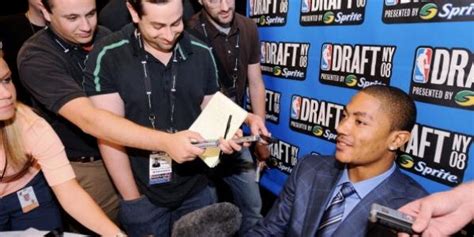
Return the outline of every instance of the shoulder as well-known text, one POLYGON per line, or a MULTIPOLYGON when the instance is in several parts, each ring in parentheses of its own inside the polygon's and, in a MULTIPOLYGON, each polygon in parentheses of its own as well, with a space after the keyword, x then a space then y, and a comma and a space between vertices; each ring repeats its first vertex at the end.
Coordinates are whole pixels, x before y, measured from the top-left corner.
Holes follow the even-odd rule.
MULTIPOLYGON (((134 27, 131 25, 127 25, 127 27, 125 27, 119 31, 118 31, 111 33, 103 33, 103 36, 95 43, 94 48, 101 48, 109 46, 109 47, 115 45, 121 45, 128 44, 130 41, 130 37, 132 34, 133 30, 130 28, 134 27)), ((109 32, 110 32, 107 28, 101 27, 104 29, 109 32)))
POLYGON ((199 12, 195 14, 186 22, 186 26, 191 29, 197 27, 200 23, 200 17, 202 13, 200 12, 202 11, 199 12))
POLYGON ((334 157, 330 156, 324 156, 309 154, 299 159, 294 169, 294 173, 299 173, 299 175, 306 173, 311 173, 315 175, 329 175, 335 172, 337 173, 340 169, 339 164, 334 157))
POLYGON ((17 60, 19 64, 28 61, 28 59, 39 57, 42 62, 48 62, 55 63, 62 62, 66 55, 60 51, 52 38, 49 34, 45 28, 32 36, 24 43, 20 50, 18 54, 18 60, 17 60))
POLYGON ((209 54, 211 51, 211 49, 209 45, 205 42, 199 38, 195 35, 187 31, 184 31, 183 34, 183 38, 181 42, 182 42, 187 45, 191 48, 193 53, 197 52, 198 53, 202 53, 209 54))
POLYGON ((257 30, 257 26, 255 22, 251 19, 238 13, 235 13, 235 19, 241 28, 243 27, 244 29, 249 30, 249 29, 253 31, 255 30, 255 31, 257 30))
POLYGON ((393 193, 399 193, 400 197, 404 197, 410 199, 410 200, 422 197, 428 194, 426 190, 417 182, 413 179, 407 175, 401 172, 399 168, 397 167, 393 174, 389 178, 387 181, 387 185, 393 193))
POLYGON ((29 107, 20 103, 17 105, 17 109, 16 113, 15 118, 18 122, 20 125, 23 136, 33 133, 40 135, 45 126, 49 128, 49 126, 45 120, 43 119, 38 115, 29 107))

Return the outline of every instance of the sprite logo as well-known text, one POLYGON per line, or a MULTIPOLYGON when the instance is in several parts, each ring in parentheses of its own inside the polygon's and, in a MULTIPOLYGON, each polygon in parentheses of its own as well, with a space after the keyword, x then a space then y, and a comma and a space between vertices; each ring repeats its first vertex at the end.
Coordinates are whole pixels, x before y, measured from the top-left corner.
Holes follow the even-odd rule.
POLYGON ((345 84, 348 86, 353 87, 357 84, 358 80, 357 82, 357 77, 355 75, 351 74, 349 75, 347 75, 345 79, 345 84))
POLYGON ((266 16, 261 16, 259 19, 259 24, 261 25, 265 25, 266 24, 265 17, 266 16))
POLYGON ((323 128, 320 126, 314 126, 312 130, 312 133, 317 136, 321 136, 323 133, 323 128))
POLYGON ((420 9, 420 13, 419 14, 420 18, 424 20, 429 20, 436 16, 438 12, 438 8, 436 4, 434 3, 429 3, 427 4, 426 4, 420 9))
POLYGON ((414 165, 414 161, 412 157, 408 155, 404 154, 403 154, 398 157, 398 161, 399 165, 403 167, 404 168, 409 169, 413 167, 414 165))
POLYGON ((326 24, 330 24, 334 21, 335 17, 334 18, 334 13, 330 11, 326 12, 323 16, 323 22, 326 24))
POLYGON ((282 72, 281 68, 279 66, 275 66, 273 69, 273 74, 276 76, 280 76, 282 72))
POLYGON ((458 105, 466 107, 474 105, 474 92, 469 90, 462 90, 457 93, 454 98, 455 101, 458 105))

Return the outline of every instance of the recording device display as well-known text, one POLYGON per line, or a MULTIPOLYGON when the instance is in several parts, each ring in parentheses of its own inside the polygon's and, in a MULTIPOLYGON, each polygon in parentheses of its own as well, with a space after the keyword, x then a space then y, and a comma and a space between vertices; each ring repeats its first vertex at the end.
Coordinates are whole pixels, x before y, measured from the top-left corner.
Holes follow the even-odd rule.
MULTIPOLYGON (((233 139, 233 141, 239 144, 247 142, 256 142, 260 140, 260 139, 270 144, 270 143, 274 143, 278 140, 276 138, 262 135, 254 135, 250 136, 246 136, 235 139, 233 139)), ((216 147, 219 146, 219 140, 204 140, 206 141, 198 142, 192 142, 192 144, 198 147, 203 149, 212 147, 216 147)))
POLYGON ((378 223, 396 231, 406 233, 411 235, 416 233, 412 230, 412 226, 414 219, 413 217, 396 210, 374 203, 371 208, 369 220, 374 223, 378 223))

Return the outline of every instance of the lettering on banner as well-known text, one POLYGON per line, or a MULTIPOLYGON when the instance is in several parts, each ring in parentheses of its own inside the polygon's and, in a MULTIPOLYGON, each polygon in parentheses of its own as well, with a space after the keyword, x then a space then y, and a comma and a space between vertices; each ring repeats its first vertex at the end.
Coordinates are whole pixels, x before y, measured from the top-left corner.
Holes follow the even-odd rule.
POLYGON ((410 140, 402 150, 402 154, 399 156, 397 161, 401 168, 413 173, 434 181, 453 187, 463 182, 464 174, 468 164, 469 158, 468 156, 470 147, 472 143, 473 137, 469 135, 427 126, 420 124, 416 124, 412 130, 410 140))
POLYGON ((448 22, 455 21, 474 21, 474 3, 470 0, 447 0, 430 2, 421 0, 384 0, 382 21, 387 24, 410 23, 448 22))
MULTIPOLYGON (((280 103, 281 93, 273 90, 267 89, 266 88, 265 95, 265 110, 266 112, 265 117, 266 121, 268 121, 275 124, 279 124, 280 112, 280 103)), ((250 99, 250 97, 248 96, 246 98, 246 105, 245 107, 247 111, 252 111, 252 107, 250 99)), ((247 95, 248 95, 250 95, 249 90, 247 87, 247 95)))
POLYGON ((339 123, 344 107, 343 105, 321 100, 306 97, 299 95, 293 95, 291 100, 290 111, 290 123, 289 125, 292 130, 308 135, 335 143, 337 135, 336 129, 339 123))
POLYGON ((320 72, 319 79, 320 83, 355 89, 361 89, 374 84, 385 85, 389 85, 393 69, 393 60, 396 50, 396 46, 384 45, 352 45, 344 44, 324 43, 321 49, 320 72))
POLYGON ((474 110, 474 92, 473 88, 474 80, 474 53, 466 49, 460 48, 446 49, 448 48, 435 48, 427 46, 421 46, 416 49, 414 60, 412 77, 410 89, 410 95, 416 100, 429 103, 445 106, 470 110, 474 110))
POLYGON ((260 59, 262 74, 285 79, 298 80, 305 80, 308 64, 310 44, 309 43, 293 42, 283 42, 261 41, 261 61, 260 59))
POLYGON ((296 165, 299 151, 299 147, 279 139, 279 141, 275 143, 269 145, 270 154, 270 158, 275 162, 275 166, 281 171, 287 174, 290 174, 294 166, 296 165))
POLYGON ((300 21, 300 25, 305 26, 330 25, 357 25, 363 23, 365 16, 365 12, 366 0, 301 0, 300 21))
POLYGON ((249 0, 249 18, 253 20, 257 25, 261 27, 268 26, 282 26, 286 24, 288 11, 289 7, 289 0, 249 0))

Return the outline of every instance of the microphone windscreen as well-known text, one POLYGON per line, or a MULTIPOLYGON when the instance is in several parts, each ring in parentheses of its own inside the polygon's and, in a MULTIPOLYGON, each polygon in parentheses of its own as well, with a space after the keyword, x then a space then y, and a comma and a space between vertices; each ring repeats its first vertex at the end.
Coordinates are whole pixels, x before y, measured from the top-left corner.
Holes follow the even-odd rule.
POLYGON ((174 223, 172 234, 172 237, 226 237, 232 237, 239 230, 241 223, 242 216, 237 206, 227 202, 220 203, 216 203, 191 212, 183 216, 174 223))

